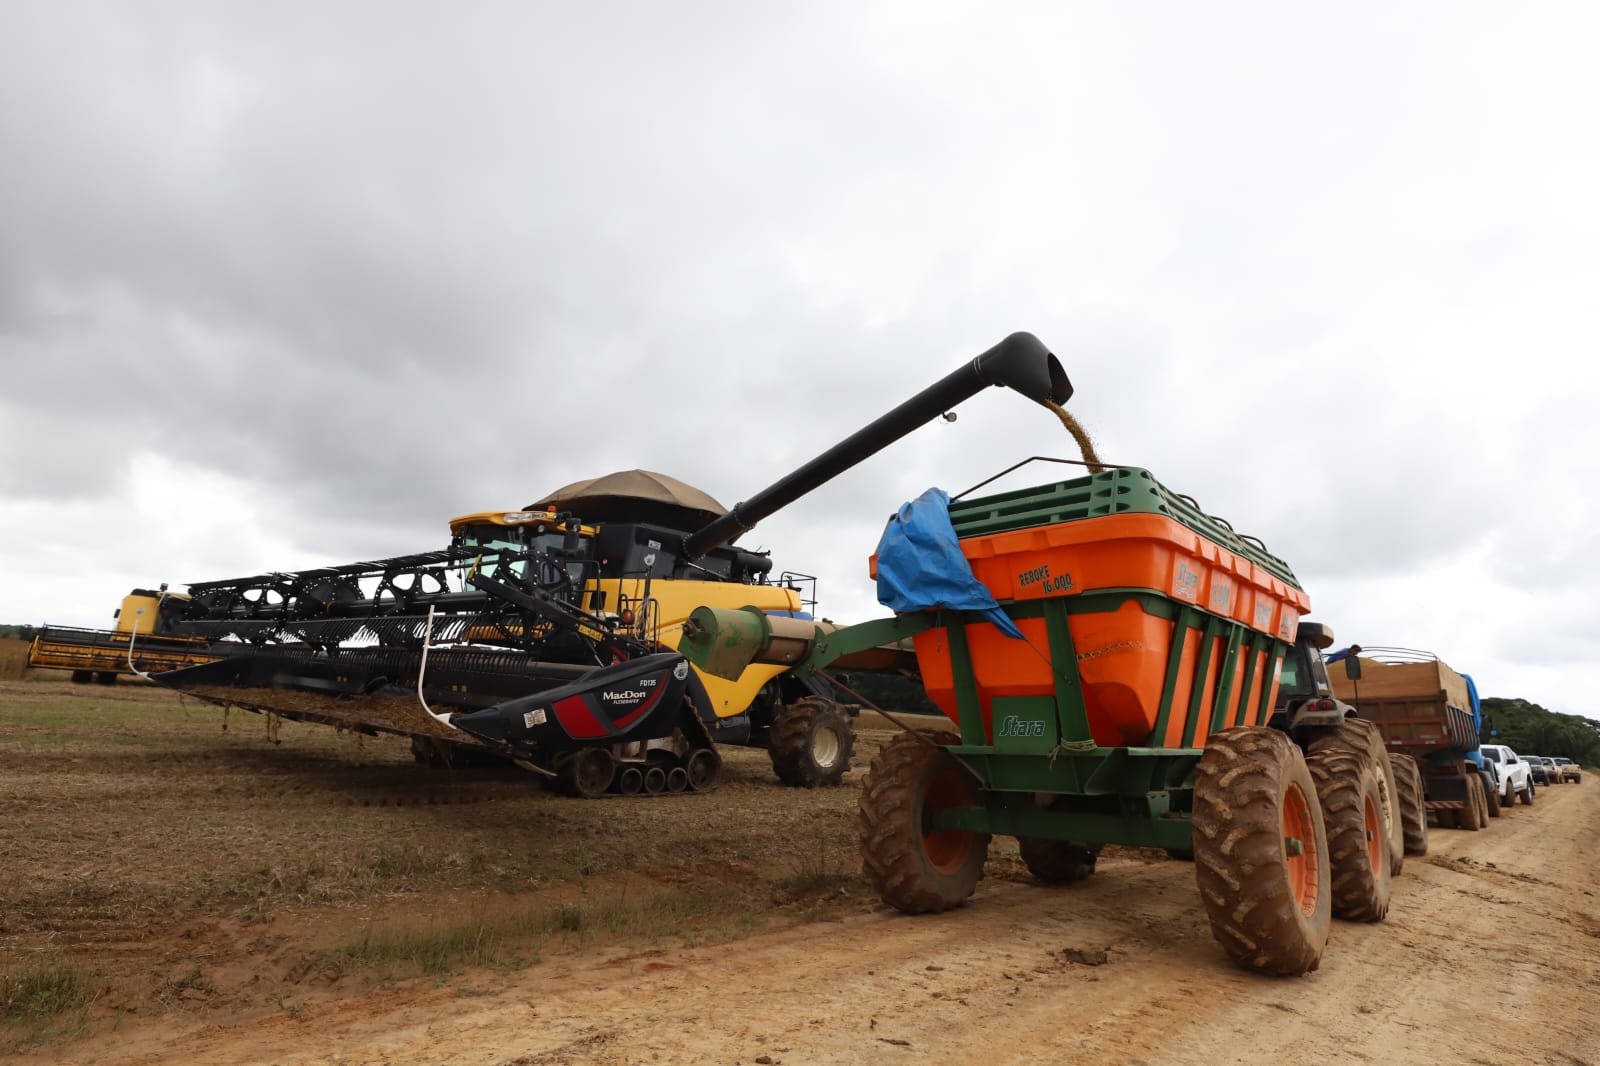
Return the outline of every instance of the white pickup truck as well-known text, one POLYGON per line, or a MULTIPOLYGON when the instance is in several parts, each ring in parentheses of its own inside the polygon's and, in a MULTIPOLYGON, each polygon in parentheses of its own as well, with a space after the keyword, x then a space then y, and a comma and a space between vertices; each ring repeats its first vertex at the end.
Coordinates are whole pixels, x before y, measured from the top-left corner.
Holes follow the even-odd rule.
POLYGON ((1479 749, 1483 767, 1494 780, 1496 791, 1501 795, 1502 808, 1511 806, 1515 797, 1520 797, 1525 805, 1531 805, 1534 799, 1534 786, 1532 773, 1528 765, 1509 746, 1497 744, 1482 744, 1479 749))

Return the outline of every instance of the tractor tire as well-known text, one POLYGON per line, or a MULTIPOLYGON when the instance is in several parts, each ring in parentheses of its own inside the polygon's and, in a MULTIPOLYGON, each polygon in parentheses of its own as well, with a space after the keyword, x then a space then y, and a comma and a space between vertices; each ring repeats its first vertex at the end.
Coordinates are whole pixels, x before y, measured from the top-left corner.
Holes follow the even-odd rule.
POLYGON ((838 785, 850 765, 855 737, 848 715, 832 700, 814 696, 801 699, 780 712, 770 730, 768 747, 773 770, 782 783, 789 786, 809 788, 838 785))
POLYGON ((1428 821, 1423 788, 1419 769, 1413 758, 1403 755, 1392 755, 1391 759, 1397 783, 1397 792, 1400 798, 1405 852, 1409 855, 1426 855, 1428 850, 1428 821))
POLYGON ((70 681, 74 684, 89 684, 94 680, 95 672, 87 670, 72 670, 70 676, 70 681))
POLYGON ((1307 746, 1307 754, 1339 748, 1366 753, 1377 772, 1383 828, 1388 840, 1391 863, 1390 876, 1401 874, 1404 857, 1404 830, 1399 801, 1397 784, 1381 732, 1372 721, 1356 718, 1347 718, 1337 726, 1316 736, 1307 746))
POLYGON ((1314 783, 1300 750, 1282 733, 1268 728, 1240 727, 1209 736, 1196 770, 1192 825, 1197 884, 1215 938, 1234 961, 1250 969, 1281 975, 1298 975, 1317 969, 1331 930, 1331 906, 1327 841, 1314 783))
POLYGON ((1327 748, 1306 758, 1322 808, 1327 831, 1333 914, 1346 920, 1372 922, 1383 920, 1388 911, 1391 886, 1388 840, 1383 831, 1382 802, 1376 769, 1364 753, 1327 748))
POLYGON ((1093 874, 1100 847, 1042 838, 1017 837, 1022 860, 1034 877, 1047 884, 1068 884, 1083 880, 1093 874))
POLYGON ((95 683, 106 686, 112 686, 116 684, 118 680, 118 673, 114 671, 100 671, 95 673, 94 678, 95 683))
POLYGON ((941 913, 964 903, 981 879, 991 837, 987 834, 960 830, 923 831, 924 810, 969 806, 980 801, 979 782, 959 761, 940 746, 960 743, 960 737, 950 731, 910 731, 899 734, 873 759, 858 804, 859 837, 864 871, 882 900, 905 914, 941 913))
POLYGON ((1470 831, 1477 831, 1483 828, 1484 822, 1481 804, 1481 780, 1474 772, 1465 777, 1466 795, 1465 805, 1458 814, 1458 828, 1470 831))

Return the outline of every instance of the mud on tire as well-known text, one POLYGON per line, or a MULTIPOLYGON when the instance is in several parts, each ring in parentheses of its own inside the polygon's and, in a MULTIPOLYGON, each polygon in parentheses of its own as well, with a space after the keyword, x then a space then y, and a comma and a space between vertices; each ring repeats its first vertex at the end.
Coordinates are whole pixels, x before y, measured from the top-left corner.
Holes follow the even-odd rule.
POLYGON ((1350 921, 1381 921, 1388 912, 1391 882, 1387 838, 1383 832, 1378 776, 1370 759, 1363 753, 1330 748, 1307 756, 1307 764, 1316 785, 1326 827, 1330 865, 1333 914, 1350 921))
POLYGON ((1405 852, 1409 855, 1426 855, 1428 850, 1428 822, 1425 799, 1420 770, 1411 756, 1396 754, 1389 756, 1397 784, 1397 794, 1400 801, 1405 852))
POLYGON ((1365 753, 1374 766, 1381 803, 1381 819, 1388 841, 1391 860, 1390 876, 1401 874, 1405 854, 1403 821, 1398 794, 1398 786, 1381 732, 1372 721, 1348 717, 1337 726, 1322 732, 1307 744, 1307 754, 1314 754, 1325 750, 1342 749, 1365 753))
POLYGON ((1215 938, 1238 964, 1260 971, 1288 976, 1317 969, 1331 929, 1328 849, 1314 782, 1299 749, 1280 731, 1246 726, 1211 735, 1197 767, 1192 825, 1197 884, 1215 938))
POLYGON ((899 733, 873 760, 858 803, 859 838, 864 871, 884 902, 907 914, 938 913, 960 905, 971 895, 982 876, 990 838, 989 834, 952 830, 924 833, 923 811, 970 805, 979 799, 978 781, 957 760, 940 746, 960 743, 960 738, 949 730, 899 733))
POLYGON ((786 785, 809 788, 838 785, 849 768, 855 737, 849 717, 834 701, 813 696, 801 699, 780 712, 770 730, 768 746, 772 767, 779 780, 786 785))

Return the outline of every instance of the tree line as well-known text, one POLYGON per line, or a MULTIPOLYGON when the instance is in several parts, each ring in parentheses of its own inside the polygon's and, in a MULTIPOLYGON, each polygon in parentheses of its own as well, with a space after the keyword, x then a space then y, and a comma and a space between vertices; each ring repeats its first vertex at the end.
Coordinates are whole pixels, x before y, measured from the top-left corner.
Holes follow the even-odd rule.
POLYGON ((1587 766, 1600 766, 1600 722, 1580 715, 1556 713, 1525 699, 1490 697, 1481 701, 1483 721, 1482 741, 1505 744, 1518 753, 1551 757, 1565 757, 1587 766))

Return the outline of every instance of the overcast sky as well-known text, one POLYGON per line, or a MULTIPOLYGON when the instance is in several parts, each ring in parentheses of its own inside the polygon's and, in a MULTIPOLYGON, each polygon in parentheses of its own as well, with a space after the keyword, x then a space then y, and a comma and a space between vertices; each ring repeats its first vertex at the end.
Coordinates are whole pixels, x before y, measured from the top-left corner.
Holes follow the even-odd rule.
MULTIPOLYGON (((978 4, 82 3, 10 0, 0 13, 0 622, 104 625, 126 590, 444 547, 452 515, 525 505, 567 481, 636 466, 674 474, 729 504, 748 496, 1016 329, 1032 330, 1057 353, 1078 389, 1071 406, 1110 461, 1143 466, 1287 559, 1339 640, 1427 648, 1476 677, 1482 691, 1600 717, 1600 411, 1599 9, 1589 4, 978 4)), ((823 612, 843 622, 880 616, 864 566, 888 513, 930 485, 958 492, 1028 455, 1076 455, 1053 416, 1009 393, 991 389, 745 535, 786 568, 819 575, 823 612)), ((1036 466, 1002 488, 1059 477, 1036 466)))

